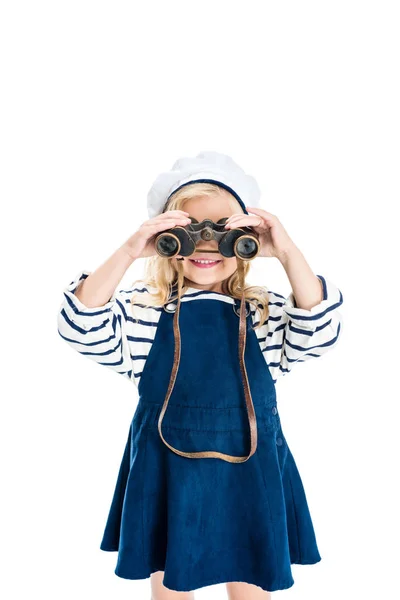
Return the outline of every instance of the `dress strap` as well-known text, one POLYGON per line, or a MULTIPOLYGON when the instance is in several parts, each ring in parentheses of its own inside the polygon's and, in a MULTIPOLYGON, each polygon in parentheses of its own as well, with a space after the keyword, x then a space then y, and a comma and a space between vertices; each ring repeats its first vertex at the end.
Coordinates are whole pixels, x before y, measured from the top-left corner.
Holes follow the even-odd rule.
POLYGON ((167 408, 168 402, 174 386, 179 365, 181 349, 181 341, 179 325, 179 317, 181 301, 179 296, 174 312, 173 327, 175 344, 174 349, 174 357, 170 380, 166 396, 158 420, 158 430, 161 438, 165 445, 178 455, 184 456, 190 458, 220 458, 228 462, 235 463, 242 463, 246 461, 255 453, 257 446, 257 425, 255 412, 250 390, 244 358, 246 339, 246 328, 245 299, 243 291, 240 303, 239 342, 239 361, 250 429, 250 450, 248 456, 236 456, 216 451, 183 452, 175 448, 167 442, 163 436, 161 428, 162 421, 167 408))

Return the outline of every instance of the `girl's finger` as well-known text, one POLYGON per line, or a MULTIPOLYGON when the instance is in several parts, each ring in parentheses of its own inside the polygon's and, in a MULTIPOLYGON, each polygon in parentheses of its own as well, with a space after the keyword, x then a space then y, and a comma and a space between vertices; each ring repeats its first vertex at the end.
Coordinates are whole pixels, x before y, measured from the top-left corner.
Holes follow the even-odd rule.
POLYGON ((226 222, 226 223, 230 223, 234 221, 240 220, 241 219, 245 219, 249 217, 249 215, 245 215, 241 214, 242 215, 233 215, 228 218, 226 222))
POLYGON ((232 219, 241 218, 247 218, 252 216, 250 212, 250 214, 242 213, 234 213, 234 214, 229 216, 227 220, 228 221, 232 219))
POLYGON ((185 225, 189 222, 185 219, 171 218, 167 218, 169 219, 155 220, 149 221, 143 224, 145 226, 152 230, 156 230, 174 226, 178 224, 181 225, 185 225))
POLYGON ((174 217, 178 216, 183 217, 188 217, 189 213, 185 211, 179 210, 171 210, 160 214, 153 218, 161 218, 161 219, 174 217))
POLYGON ((277 218, 276 215, 273 214, 263 209, 261 209, 257 207, 252 207, 246 206, 246 208, 250 213, 252 212, 255 214, 266 217, 273 218, 277 218))
POLYGON ((261 225, 262 221, 261 217, 259 216, 253 216, 245 215, 247 216, 237 218, 233 218, 228 222, 225 223, 225 227, 229 228, 235 226, 236 226, 241 223, 245 225, 261 225))
POLYGON ((150 220, 151 222, 155 223, 168 221, 173 220, 178 222, 182 222, 189 223, 191 222, 190 218, 186 216, 176 215, 177 216, 173 216, 162 218, 156 217, 150 220))
POLYGON ((233 220, 236 219, 245 218, 243 219, 250 218, 255 215, 241 213, 239 214, 235 214, 228 217, 227 221, 233 220))

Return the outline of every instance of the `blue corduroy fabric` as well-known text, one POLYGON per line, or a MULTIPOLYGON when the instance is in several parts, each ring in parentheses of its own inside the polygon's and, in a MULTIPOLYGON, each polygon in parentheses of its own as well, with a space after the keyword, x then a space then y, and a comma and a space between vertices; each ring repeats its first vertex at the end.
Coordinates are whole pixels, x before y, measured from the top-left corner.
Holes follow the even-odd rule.
MULTIPOLYGON (((125 579, 144 579, 157 570, 164 571, 164 585, 171 590, 188 591, 223 582, 242 581, 255 584, 268 591, 286 589, 294 585, 291 564, 313 564, 321 560, 305 493, 299 472, 282 430, 274 383, 248 316, 245 361, 258 427, 258 443, 256 453, 244 463, 231 463, 215 458, 193 459, 177 455, 164 444, 157 429, 158 418, 168 387, 174 356, 173 314, 163 310, 139 385, 139 401, 131 424, 101 545, 101 550, 118 552, 115 574, 125 579)), ((208 299, 184 303, 180 307, 181 356, 177 377, 162 424, 163 435, 170 444, 183 451, 217 450, 236 455, 247 455, 250 442, 249 426, 239 365, 238 344, 239 318, 230 303, 208 299)))

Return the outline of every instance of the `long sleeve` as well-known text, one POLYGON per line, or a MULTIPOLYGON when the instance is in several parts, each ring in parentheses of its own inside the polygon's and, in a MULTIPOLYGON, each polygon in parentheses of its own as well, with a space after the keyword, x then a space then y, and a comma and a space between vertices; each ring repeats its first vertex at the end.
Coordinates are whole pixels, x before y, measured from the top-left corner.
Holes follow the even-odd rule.
POLYGON ((86 307, 74 293, 81 282, 89 275, 90 271, 83 270, 76 275, 71 283, 64 288, 63 292, 64 296, 57 317, 58 332, 63 340, 76 351, 101 365, 105 366, 122 375, 137 385, 153 341, 155 336, 159 313, 153 309, 139 308, 140 319, 136 320, 131 315, 130 304, 132 293, 136 291, 146 291, 146 288, 133 288, 126 290, 117 290, 105 305, 97 307, 86 307))
POLYGON ((293 292, 286 298, 280 294, 269 290, 269 317, 261 327, 255 330, 262 351, 274 381, 291 371, 296 363, 319 357, 335 347, 339 339, 342 321, 342 317, 338 310, 343 302, 343 295, 339 288, 321 275, 316 276, 321 280, 323 291, 323 300, 309 310, 297 307, 293 292))

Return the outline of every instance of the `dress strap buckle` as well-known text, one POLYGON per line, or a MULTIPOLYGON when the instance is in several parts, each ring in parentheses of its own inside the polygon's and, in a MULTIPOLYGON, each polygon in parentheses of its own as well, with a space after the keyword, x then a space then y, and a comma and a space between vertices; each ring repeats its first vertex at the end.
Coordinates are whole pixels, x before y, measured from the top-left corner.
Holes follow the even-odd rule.
POLYGON ((165 304, 164 303, 163 307, 166 312, 170 313, 174 313, 176 310, 177 306, 176 304, 172 302, 169 302, 165 304))
MULTIPOLYGON (((237 301, 237 299, 234 299, 234 304, 233 302, 232 307, 235 313, 239 318, 240 316, 240 301, 237 301)), ((246 317, 249 316, 250 312, 251 312, 250 307, 248 302, 246 302, 245 305, 246 313, 246 317)))

